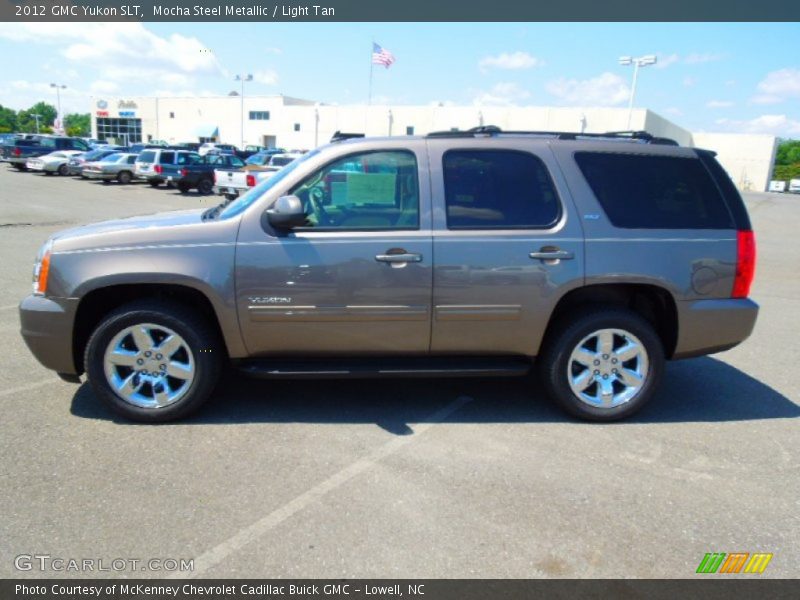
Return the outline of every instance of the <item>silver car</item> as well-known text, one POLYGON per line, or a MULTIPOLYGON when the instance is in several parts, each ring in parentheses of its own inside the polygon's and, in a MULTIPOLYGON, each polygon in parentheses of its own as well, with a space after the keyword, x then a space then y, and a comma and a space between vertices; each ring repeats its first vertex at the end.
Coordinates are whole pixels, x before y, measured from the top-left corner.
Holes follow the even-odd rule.
POLYGON ((81 151, 67 150, 53 152, 39 157, 29 159, 26 163, 27 169, 31 171, 38 171, 48 175, 56 173, 60 175, 65 176, 69 174, 69 169, 68 162, 73 156, 81 154, 81 151))
POLYGON ((97 179, 107 181, 115 180, 123 184, 129 184, 134 178, 133 172, 135 163, 138 155, 129 153, 115 153, 109 155, 98 161, 87 163, 83 166, 82 175, 89 179, 97 179))

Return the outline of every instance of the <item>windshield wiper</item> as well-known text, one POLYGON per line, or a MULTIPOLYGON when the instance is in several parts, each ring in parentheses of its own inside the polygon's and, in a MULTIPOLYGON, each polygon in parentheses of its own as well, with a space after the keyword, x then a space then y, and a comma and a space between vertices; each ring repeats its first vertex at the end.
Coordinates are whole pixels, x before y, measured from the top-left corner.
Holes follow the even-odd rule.
POLYGON ((214 207, 207 209, 202 215, 202 220, 212 220, 216 218, 222 211, 232 200, 226 199, 225 201, 214 207))

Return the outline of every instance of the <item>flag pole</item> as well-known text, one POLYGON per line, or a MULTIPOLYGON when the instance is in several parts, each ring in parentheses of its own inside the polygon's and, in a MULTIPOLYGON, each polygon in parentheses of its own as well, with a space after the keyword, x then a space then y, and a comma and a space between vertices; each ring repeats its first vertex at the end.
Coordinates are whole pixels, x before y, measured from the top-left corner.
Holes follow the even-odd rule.
POLYGON ((373 74, 373 62, 372 57, 374 50, 374 38, 371 43, 370 52, 370 72, 369 76, 368 99, 368 106, 371 105, 372 92, 373 74))

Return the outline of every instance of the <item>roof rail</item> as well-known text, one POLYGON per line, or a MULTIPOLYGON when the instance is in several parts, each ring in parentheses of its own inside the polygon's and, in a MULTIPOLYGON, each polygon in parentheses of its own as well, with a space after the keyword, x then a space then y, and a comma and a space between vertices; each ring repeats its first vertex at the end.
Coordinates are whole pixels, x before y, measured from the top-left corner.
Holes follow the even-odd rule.
POLYGON ((365 133, 350 133, 342 132, 337 130, 333 135, 330 141, 332 143, 342 141, 349 139, 357 138, 361 138, 365 137, 365 133))
POLYGON ((508 135, 526 135, 548 137, 563 140, 594 139, 608 139, 629 140, 652 144, 678 146, 679 144, 673 139, 654 136, 646 131, 620 131, 600 133, 594 133, 524 130, 513 130, 505 131, 496 126, 489 125, 472 128, 468 130, 442 131, 431 132, 425 137, 432 138, 462 138, 483 136, 508 135))

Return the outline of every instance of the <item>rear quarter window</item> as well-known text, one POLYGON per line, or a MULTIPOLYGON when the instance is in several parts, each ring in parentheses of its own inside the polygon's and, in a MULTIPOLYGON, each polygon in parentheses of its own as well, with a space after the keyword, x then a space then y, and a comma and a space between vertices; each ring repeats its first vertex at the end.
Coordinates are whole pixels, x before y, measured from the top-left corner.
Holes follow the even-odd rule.
POLYGON ((158 162, 162 164, 173 164, 175 161, 175 152, 161 152, 158 162))
POLYGON ((668 156, 596 152, 577 152, 575 159, 586 180, 610 221, 615 227, 639 229, 729 229, 734 227, 732 216, 716 185, 699 159, 668 156))

